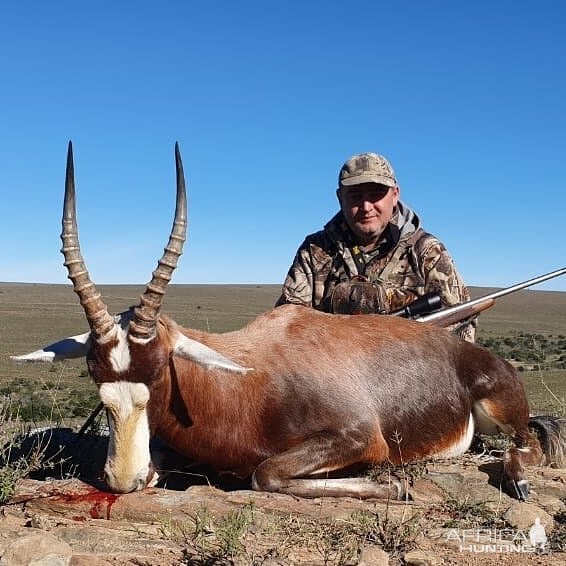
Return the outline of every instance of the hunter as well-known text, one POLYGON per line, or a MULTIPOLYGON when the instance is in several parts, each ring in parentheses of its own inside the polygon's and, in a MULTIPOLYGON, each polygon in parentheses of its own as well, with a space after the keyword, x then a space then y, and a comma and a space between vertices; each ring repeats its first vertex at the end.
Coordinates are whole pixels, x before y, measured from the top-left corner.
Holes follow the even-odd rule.
MULTIPOLYGON (((277 306, 288 303, 303 305, 327 312, 348 314, 363 313, 389 314, 408 305, 426 293, 438 292, 443 308, 470 300, 469 293, 448 252, 439 239, 423 230, 419 216, 399 199, 400 189, 392 166, 383 156, 373 153, 362 153, 351 158, 340 168, 337 195, 341 210, 325 225, 323 230, 307 236, 299 248, 285 280, 277 306)), ((475 319, 451 328, 464 339, 474 342, 476 325, 475 319)))

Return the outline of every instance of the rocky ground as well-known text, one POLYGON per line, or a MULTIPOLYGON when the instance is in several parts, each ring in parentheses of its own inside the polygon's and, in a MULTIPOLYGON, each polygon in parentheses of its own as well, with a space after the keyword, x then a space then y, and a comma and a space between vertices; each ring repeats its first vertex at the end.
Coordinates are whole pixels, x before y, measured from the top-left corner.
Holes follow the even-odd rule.
MULTIPOLYGON (((284 495, 252 492, 244 486, 220 481, 221 490, 189 467, 172 477, 165 486, 125 495, 105 493, 98 482, 75 479, 26 479, 18 482, 16 491, 0 513, 0 561, 1 565, 72 566, 163 566, 188 564, 343 565, 413 564, 418 565, 566 564, 566 470, 535 468, 528 470, 532 493, 529 503, 519 503, 501 492, 497 484, 501 465, 491 456, 469 454, 460 459, 431 462, 397 471, 410 485, 411 501, 362 501, 345 498, 300 499, 284 495), (546 535, 544 550, 532 548, 529 534, 538 517, 546 535)), ((94 452, 86 457, 99 458, 94 452)))

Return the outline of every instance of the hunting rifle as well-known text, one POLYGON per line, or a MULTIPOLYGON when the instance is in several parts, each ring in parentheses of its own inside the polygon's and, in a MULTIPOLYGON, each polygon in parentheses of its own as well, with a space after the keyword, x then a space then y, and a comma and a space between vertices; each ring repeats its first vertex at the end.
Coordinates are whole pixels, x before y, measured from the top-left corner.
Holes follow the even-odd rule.
POLYGON ((406 308, 391 314, 399 316, 410 316, 415 320, 421 322, 426 322, 441 327, 445 327, 468 319, 475 316, 493 306, 497 298, 501 297, 561 275, 566 274, 566 267, 565 267, 494 292, 470 301, 442 309, 432 313, 422 315, 422 309, 415 318, 414 313, 416 309, 412 309, 413 313, 405 313, 406 308))

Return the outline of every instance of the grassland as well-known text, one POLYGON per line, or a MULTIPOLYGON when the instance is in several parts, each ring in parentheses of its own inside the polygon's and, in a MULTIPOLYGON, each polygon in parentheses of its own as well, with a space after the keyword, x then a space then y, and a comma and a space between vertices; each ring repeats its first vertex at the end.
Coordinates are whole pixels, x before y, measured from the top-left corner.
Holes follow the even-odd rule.
MULTIPOLYGON (((10 355, 28 352, 65 337, 86 331, 86 323, 77 299, 69 285, 18 284, 0 283, 0 400, 4 403, 26 399, 28 414, 35 420, 42 420, 46 417, 58 421, 84 416, 96 403, 96 391, 89 378, 83 360, 68 361, 62 364, 15 364, 9 359, 10 355)), ((215 332, 223 332, 239 328, 256 315, 273 306, 280 289, 279 285, 171 285, 166 296, 164 310, 182 325, 215 332)), ((538 357, 546 358, 540 344, 558 343, 566 334, 566 292, 522 291, 498 300, 496 306, 481 315, 478 339, 511 343, 519 340, 519 335, 538 336, 545 340, 533 340, 532 349, 538 357)), ((522 372, 533 410, 565 415, 566 370, 537 369, 522 372)), ((140 285, 108 286, 98 286, 112 313, 136 303, 144 287, 140 285)), ((485 288, 472 288, 472 297, 481 296, 492 290, 485 288)))

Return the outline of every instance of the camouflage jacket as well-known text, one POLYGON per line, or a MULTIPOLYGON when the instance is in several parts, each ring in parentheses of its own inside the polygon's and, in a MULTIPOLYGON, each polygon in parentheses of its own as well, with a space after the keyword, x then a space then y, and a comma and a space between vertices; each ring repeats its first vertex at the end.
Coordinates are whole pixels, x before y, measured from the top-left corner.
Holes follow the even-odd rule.
MULTIPOLYGON (((395 213, 376 248, 367 254, 353 242, 351 232, 340 212, 326 224, 323 230, 307 236, 297 252, 286 278, 277 305, 292 303, 311 307, 327 312, 337 312, 333 307, 333 297, 339 285, 361 276, 371 282, 376 290, 376 305, 372 312, 389 313, 406 306, 424 294, 435 291, 439 293, 443 306, 449 306, 470 300, 469 293, 455 267, 453 260, 442 243, 434 236, 422 230, 418 216, 405 205, 399 202, 395 213)), ((460 326, 450 327, 468 341, 474 341, 476 321, 460 326)))

